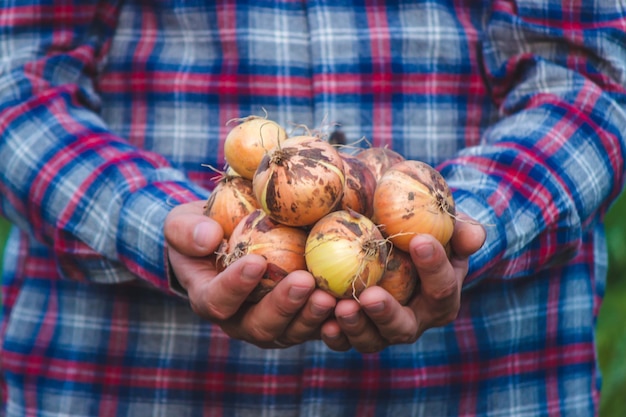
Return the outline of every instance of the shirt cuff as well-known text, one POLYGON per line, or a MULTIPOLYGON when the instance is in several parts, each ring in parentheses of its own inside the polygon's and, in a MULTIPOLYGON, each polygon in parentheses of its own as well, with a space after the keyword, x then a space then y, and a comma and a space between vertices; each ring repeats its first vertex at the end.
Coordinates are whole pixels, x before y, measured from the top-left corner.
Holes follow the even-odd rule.
POLYGON ((177 205, 200 200, 206 200, 208 192, 202 188, 186 182, 179 182, 170 181, 149 183, 144 187, 132 193, 124 203, 121 213, 117 240, 119 257, 130 272, 165 292, 179 296, 184 295, 181 287, 170 268, 163 228, 165 220, 170 211, 177 205))
POLYGON ((480 282, 487 274, 492 273, 491 269, 503 256, 507 245, 505 228, 499 217, 493 208, 484 200, 478 196, 466 190, 456 189, 452 188, 457 213, 462 213, 483 226, 486 232, 486 238, 485 242, 481 248, 469 258, 469 269, 463 284, 463 290, 471 288, 480 282))

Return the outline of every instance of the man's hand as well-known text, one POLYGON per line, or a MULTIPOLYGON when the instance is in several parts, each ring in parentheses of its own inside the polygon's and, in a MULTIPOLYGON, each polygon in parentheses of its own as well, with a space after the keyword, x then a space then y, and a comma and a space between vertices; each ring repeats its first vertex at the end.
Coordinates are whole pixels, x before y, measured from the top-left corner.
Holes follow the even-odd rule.
POLYGON ((315 281, 307 271, 297 271, 290 274, 278 283, 275 288, 256 304, 246 302, 246 298, 259 282, 266 269, 266 260, 258 255, 248 255, 238 260, 221 273, 216 270, 214 253, 222 241, 223 231, 219 224, 202 214, 203 201, 176 206, 167 217, 164 227, 164 231, 168 246, 169 261, 179 282, 187 291, 192 309, 201 317, 220 326, 229 336, 266 348, 286 347, 321 337, 320 328, 335 307, 336 301, 333 297, 315 288, 315 281))
POLYGON ((454 233, 451 241, 452 255, 449 260, 443 246, 430 235, 419 235, 413 238, 410 244, 410 254, 417 268, 420 279, 420 285, 417 293, 407 306, 400 305, 388 292, 377 286, 366 289, 359 297, 360 304, 354 300, 348 299, 339 301, 335 309, 336 320, 327 320, 322 329, 322 339, 331 349, 342 351, 352 348, 365 353, 377 352, 390 345, 399 344, 414 343, 426 329, 446 325, 455 319, 460 308, 461 287, 468 270, 468 257, 483 246, 486 236, 485 230, 481 226, 462 218, 456 222, 454 233))

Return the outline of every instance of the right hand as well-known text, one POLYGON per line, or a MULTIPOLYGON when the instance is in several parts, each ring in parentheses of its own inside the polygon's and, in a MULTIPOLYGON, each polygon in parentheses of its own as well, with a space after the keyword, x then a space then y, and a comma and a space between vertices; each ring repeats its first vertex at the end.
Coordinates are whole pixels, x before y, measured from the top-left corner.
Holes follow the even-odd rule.
POLYGON ((223 239, 223 231, 220 225, 212 219, 202 214, 204 201, 178 205, 167 216, 164 227, 169 261, 178 280, 188 293, 190 304, 194 312, 203 318, 221 327, 225 333, 236 339, 243 340, 263 348, 281 348, 320 338, 320 326, 330 315, 336 304, 335 298, 315 287, 315 279, 306 271, 295 271, 284 278, 257 304, 247 303, 246 298, 259 282, 267 266, 264 257, 257 255, 248 255, 235 262, 220 274, 216 271, 214 254, 223 239))
POLYGON ((486 238, 485 228, 458 212, 459 217, 466 220, 456 222, 451 242, 452 247, 450 257, 443 246, 432 236, 422 235, 414 237, 410 244, 410 253, 420 278, 420 284, 417 292, 407 305, 401 305, 386 291, 380 287, 373 286, 363 291, 359 298, 359 303, 352 299, 340 300, 335 309, 336 319, 330 319, 323 325, 322 338, 332 350, 344 351, 353 348, 364 353, 373 353, 395 344, 412 344, 429 328, 447 325, 456 318, 461 306, 461 289, 469 267, 469 257, 481 248, 486 238))

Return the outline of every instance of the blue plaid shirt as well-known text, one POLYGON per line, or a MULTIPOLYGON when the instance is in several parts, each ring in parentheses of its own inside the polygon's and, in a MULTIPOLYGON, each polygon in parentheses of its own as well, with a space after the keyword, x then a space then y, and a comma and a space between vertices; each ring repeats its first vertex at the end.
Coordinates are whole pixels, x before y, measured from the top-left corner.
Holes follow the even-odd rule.
POLYGON ((594 325, 604 290, 606 262, 602 217, 623 186, 626 122, 626 13, 612 0, 576 2, 539 1, 294 1, 110 0, 4 1, 0 10, 0 211, 16 225, 7 246, 2 283, 3 308, 0 329, 0 415, 8 416, 436 416, 592 416, 598 413, 600 379, 595 351, 594 325), (197 318, 168 284, 162 224, 172 206, 208 197, 213 173, 201 164, 223 165, 222 145, 231 119, 264 112, 286 127, 302 124, 324 131, 337 122, 351 143, 361 138, 437 166, 453 188, 458 210, 489 226, 487 244, 472 258, 457 321, 428 331, 415 344, 390 347, 378 354, 333 352, 317 341, 283 350, 264 350, 227 337, 219 328, 197 318))

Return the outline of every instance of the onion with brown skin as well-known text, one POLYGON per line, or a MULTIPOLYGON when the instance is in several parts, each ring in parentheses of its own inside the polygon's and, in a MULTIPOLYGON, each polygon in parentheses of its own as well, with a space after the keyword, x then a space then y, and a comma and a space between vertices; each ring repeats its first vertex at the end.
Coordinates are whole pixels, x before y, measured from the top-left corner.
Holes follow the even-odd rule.
POLYGON ((305 255, 308 270, 314 277, 319 288, 338 298, 353 298, 357 299, 361 292, 366 288, 377 284, 384 274, 387 254, 388 250, 386 242, 375 224, 365 216, 353 211, 340 210, 330 213, 316 223, 310 231, 306 242, 305 255))
POLYGON ((399 162, 406 160, 402 155, 388 148, 382 147, 369 147, 371 148, 366 148, 358 152, 355 156, 358 159, 362 161, 369 167, 377 182, 387 169, 399 162))
POLYGON ((253 193, 251 180, 246 179, 240 176, 225 175, 221 177, 216 186, 207 200, 203 210, 204 215, 210 217, 218 222, 222 227, 225 238, 229 238, 234 229, 241 219, 253 211, 259 208, 258 203, 253 193))
POLYGON ((283 127, 274 121, 258 116, 250 116, 240 119, 232 119, 240 123, 233 127, 226 136, 224 143, 224 156, 229 166, 240 175, 251 181, 261 160, 265 154, 275 148, 278 144, 286 139, 287 135, 283 127))
POLYGON ((248 254, 257 254, 263 256, 267 261, 267 268, 263 277, 258 285, 248 297, 248 301, 257 302, 273 289, 276 284, 291 272, 298 270, 306 270, 306 264, 304 254, 307 233, 303 230, 287 226, 276 222, 269 217, 261 210, 257 209, 242 219, 233 232, 226 245, 222 245, 217 257, 218 270, 222 270, 240 258, 248 254))
POLYGON ((389 292, 401 305, 406 305, 412 297, 419 282, 417 270, 409 254, 403 251, 394 248, 390 250, 387 260, 385 272, 383 276, 377 285, 389 292))
POLYGON ((337 150, 327 142, 315 136, 299 136, 288 139, 264 156, 253 179, 253 190, 261 208, 275 221, 291 226, 308 226, 313 224, 336 207, 343 195, 345 180, 343 169, 343 161, 337 150))
POLYGON ((373 215, 373 198, 376 185, 376 179, 371 171, 364 162, 353 156, 344 153, 340 153, 343 163, 345 179, 345 184, 343 197, 340 203, 339 209, 351 209, 369 218, 373 215))
POLYGON ((455 223, 455 204, 450 190, 445 180, 438 171, 422 161, 407 160, 394 165, 386 171, 378 182, 374 195, 374 208, 373 221, 382 228, 383 232, 397 248, 409 252, 409 243, 416 234, 431 234, 445 247, 451 239, 455 223))

